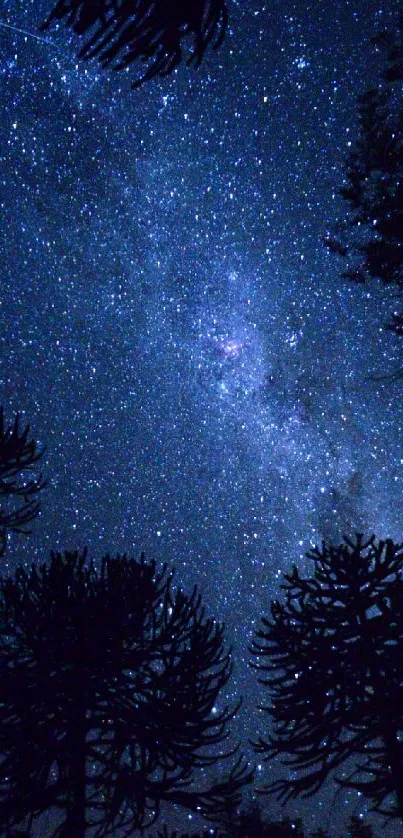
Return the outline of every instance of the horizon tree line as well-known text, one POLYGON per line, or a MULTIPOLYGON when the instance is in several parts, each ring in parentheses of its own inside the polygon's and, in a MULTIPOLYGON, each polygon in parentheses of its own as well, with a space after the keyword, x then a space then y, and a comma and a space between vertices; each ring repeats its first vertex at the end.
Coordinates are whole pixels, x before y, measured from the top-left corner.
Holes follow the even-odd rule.
MULTIPOLYGON (((41 816, 54 809, 59 813, 54 835, 83 837, 90 827, 99 836, 148 828, 157 820, 164 802, 198 813, 229 835, 246 834, 247 821, 238 820, 242 789, 253 782, 254 772, 230 740, 230 725, 240 705, 220 707, 220 696, 232 673, 231 655, 225 644, 224 627, 207 615, 196 587, 190 595, 173 586, 173 573, 142 556, 139 561, 125 555, 105 556, 98 563, 85 552, 51 553, 50 561, 27 569, 20 564, 14 574, 0 578, 0 830, 30 834, 41 816), (206 770, 217 766, 220 777, 210 783, 206 779, 206 770)), ((314 565, 312 574, 304 577, 295 565, 280 586, 285 597, 271 601, 270 616, 263 616, 251 646, 252 664, 270 700, 263 708, 270 718, 269 734, 262 732, 253 747, 266 763, 279 756, 287 774, 256 791, 274 796, 281 802, 315 795, 330 778, 341 788, 360 791, 373 811, 403 822, 403 545, 358 534, 337 545, 323 543, 306 554, 314 565)), ((15 479, 42 456, 34 440, 14 421, 0 438, 0 484, 7 481, 7 457, 15 479), (15 449, 24 453, 16 463, 15 449)), ((32 476, 37 493, 45 483, 32 476)))

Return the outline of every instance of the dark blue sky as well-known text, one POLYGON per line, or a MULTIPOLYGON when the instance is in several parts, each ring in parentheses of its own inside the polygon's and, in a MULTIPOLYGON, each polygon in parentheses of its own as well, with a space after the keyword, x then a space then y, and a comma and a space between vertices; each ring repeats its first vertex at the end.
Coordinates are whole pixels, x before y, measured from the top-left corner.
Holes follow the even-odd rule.
MULTIPOLYGON (((236 677, 230 689, 246 694, 240 725, 253 731, 256 691, 246 676, 247 645, 255 622, 276 595, 281 574, 295 561, 308 568, 305 551, 324 538, 339 542, 343 533, 357 530, 401 540, 402 463, 401 390, 366 380, 366 375, 394 370, 399 360, 393 338, 383 327, 393 304, 376 284, 356 289, 338 279, 343 265, 323 247, 322 238, 344 209, 339 198, 343 162, 356 129, 354 97, 372 81, 378 66, 368 37, 395 19, 399 3, 352 0, 255 2, 230 4, 231 27, 221 51, 209 54, 197 73, 183 66, 173 76, 130 91, 130 73, 101 72, 95 63, 79 64, 75 57, 78 44, 61 29, 48 31, 42 40, 0 26, 0 179, 2 292, 0 302, 0 396, 9 419, 18 408, 47 449, 42 468, 50 483, 43 494, 43 511, 29 540, 13 539, 7 555, 7 566, 46 558, 50 550, 89 546, 91 553, 143 550, 174 566, 184 586, 200 585, 209 612, 226 621, 235 650, 236 677)), ((29 4, 3 0, 0 21, 35 35, 51 4, 45 0, 29 4)))

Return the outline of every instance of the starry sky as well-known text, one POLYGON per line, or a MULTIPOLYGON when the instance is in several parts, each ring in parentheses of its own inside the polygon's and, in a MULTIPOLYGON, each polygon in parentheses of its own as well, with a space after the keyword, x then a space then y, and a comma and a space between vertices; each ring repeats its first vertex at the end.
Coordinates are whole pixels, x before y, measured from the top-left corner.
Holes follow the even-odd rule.
MULTIPOLYGON (((12 538, 5 567, 12 570, 19 561, 45 560, 50 550, 89 547, 92 554, 145 551, 176 568, 177 578, 188 590, 197 582, 210 613, 225 621, 237 668, 230 690, 245 697, 238 726, 245 739, 256 726, 253 705, 264 697, 247 672, 248 646, 256 622, 279 592, 280 576, 294 563, 309 569, 304 552, 324 538, 339 543, 344 532, 360 531, 399 540, 403 464, 401 385, 367 380, 397 368, 399 347, 384 327, 394 302, 377 283, 355 288, 339 280, 343 264, 321 241, 345 210, 339 195, 345 158, 356 132, 355 96, 373 82, 380 65, 368 41, 375 31, 396 21, 399 3, 387 0, 362 0, 254 0, 230 2, 230 27, 222 49, 208 54, 198 72, 182 66, 171 76, 130 90, 135 71, 116 73, 76 61, 77 41, 60 26, 40 35, 38 28, 52 5, 48 0, 24 3, 2 0, 0 16, 0 205, 1 209, 0 396, 9 420, 18 409, 46 450, 41 467, 49 483, 42 495, 43 508, 30 539, 12 538)), ((362 802, 350 794, 352 808, 362 812, 362 802)))

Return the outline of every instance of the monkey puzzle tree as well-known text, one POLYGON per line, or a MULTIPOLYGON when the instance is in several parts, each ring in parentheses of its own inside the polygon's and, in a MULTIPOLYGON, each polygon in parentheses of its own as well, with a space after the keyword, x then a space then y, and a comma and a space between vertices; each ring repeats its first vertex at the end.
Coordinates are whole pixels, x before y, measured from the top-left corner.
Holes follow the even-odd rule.
POLYGON ((376 542, 374 535, 366 542, 358 534, 353 542, 346 538, 338 547, 324 544, 306 554, 314 563, 313 575, 303 579, 295 565, 284 581, 285 601, 272 601, 270 618, 264 618, 251 648, 257 659, 252 665, 265 675, 260 680, 269 690, 272 702, 265 708, 272 718, 273 732, 266 739, 261 737, 255 748, 267 758, 282 756, 290 774, 287 778, 274 781, 265 788, 284 802, 297 796, 310 797, 341 766, 347 770, 342 777, 334 778, 342 787, 356 789, 369 798, 375 810, 393 817, 403 817, 403 547, 390 540, 376 542))
POLYGON ((47 29, 53 21, 66 19, 68 25, 79 35, 90 33, 89 37, 79 53, 79 57, 86 59, 96 56, 103 67, 112 66, 117 70, 126 69, 131 63, 148 62, 148 68, 142 78, 132 84, 135 88, 155 76, 165 76, 181 63, 183 43, 189 36, 193 36, 193 47, 187 62, 196 67, 200 65, 208 45, 212 42, 213 48, 218 48, 224 39, 227 23, 227 12, 225 0, 193 0, 186 2, 179 0, 95 0, 58 0, 41 29, 47 29))
POLYGON ((3 556, 7 545, 8 536, 10 532, 29 533, 27 526, 38 514, 40 509, 40 503, 36 496, 45 485, 42 475, 35 476, 33 469, 44 452, 38 450, 37 442, 29 438, 30 432, 29 424, 21 431, 19 413, 9 427, 5 425, 3 407, 0 407, 0 556, 3 556))
POLYGON ((18 825, 31 831, 34 819, 53 808, 59 809, 61 822, 54 834, 81 838, 90 826, 96 835, 129 834, 154 822, 164 801, 196 811, 212 820, 221 816, 229 801, 238 801, 241 787, 251 780, 251 773, 239 758, 224 778, 208 786, 203 770, 235 752, 223 753, 222 744, 229 734, 228 723, 238 709, 216 708, 221 688, 227 683, 231 670, 230 655, 224 650, 223 627, 206 617, 196 588, 190 596, 172 588, 172 576, 165 568, 158 572, 154 562, 105 557, 100 566, 87 561, 85 553, 52 554, 50 564, 26 571, 21 565, 12 578, 0 578, 0 829, 3 835, 18 825))
MULTIPOLYGON (((342 225, 342 243, 329 233, 325 238, 325 242, 330 249, 347 258, 350 263, 342 276, 362 283, 371 277, 380 279, 385 286, 394 286, 401 300, 403 289, 403 101, 402 92, 403 70, 403 13, 395 32, 382 34, 373 39, 374 44, 386 52, 386 66, 375 88, 367 91, 358 97, 357 107, 359 122, 358 136, 346 162, 346 175, 347 185, 340 191, 349 208, 346 225, 342 225)), ((398 335, 403 335, 403 312, 394 311, 389 327, 398 335)))

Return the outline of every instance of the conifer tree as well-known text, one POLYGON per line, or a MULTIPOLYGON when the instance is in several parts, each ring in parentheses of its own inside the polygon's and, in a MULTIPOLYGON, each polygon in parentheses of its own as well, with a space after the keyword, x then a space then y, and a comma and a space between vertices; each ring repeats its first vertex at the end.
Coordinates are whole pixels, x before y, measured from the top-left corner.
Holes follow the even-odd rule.
POLYGON ((88 38, 79 52, 79 57, 85 59, 97 57, 103 67, 111 66, 118 70, 126 69, 132 63, 147 62, 148 68, 142 77, 133 83, 134 89, 144 82, 156 76, 163 76, 172 72, 182 61, 183 47, 189 37, 193 37, 193 45, 187 63, 196 67, 200 65, 208 45, 218 48, 224 39, 228 16, 225 0, 192 0, 186 3, 180 0, 98 0, 58 0, 41 29, 47 29, 54 20, 65 20, 77 35, 88 34, 88 38))
POLYGON ((0 832, 7 835, 18 826, 31 832, 36 819, 53 808, 59 809, 61 822, 54 835, 82 838, 90 826, 94 835, 130 835, 156 821, 162 803, 176 804, 212 820, 220 818, 228 800, 238 804, 242 786, 252 778, 240 757, 221 779, 210 785, 204 771, 235 751, 222 745, 229 735, 228 724, 237 710, 220 705, 220 692, 227 682, 231 671, 230 655, 224 648, 223 627, 206 617, 196 588, 190 596, 172 588, 172 573, 157 570, 155 562, 105 557, 99 567, 83 553, 52 554, 50 563, 27 570, 20 566, 13 577, 0 579, 0 832))
POLYGON ((315 563, 312 575, 303 578, 295 565, 281 586, 285 593, 285 599, 272 601, 270 618, 264 618, 252 645, 255 666, 262 675, 260 681, 270 693, 270 702, 266 708, 274 731, 266 738, 262 736, 255 747, 267 760, 280 755, 289 773, 287 777, 270 783, 265 789, 284 801, 300 796, 309 797, 318 791, 329 777, 333 777, 340 786, 357 790, 371 801, 373 810, 398 818, 403 818, 403 589, 403 546, 389 540, 377 542, 374 535, 367 541, 359 535, 335 547, 324 543, 306 554, 315 563), (334 773, 344 768, 341 776, 334 773))
POLYGON ((34 470, 39 460, 43 454, 43 450, 39 450, 38 445, 30 436, 30 428, 28 424, 23 430, 20 425, 20 417, 18 413, 12 423, 6 426, 4 416, 4 409, 0 406, 0 557, 4 555, 7 544, 8 536, 11 532, 28 534, 30 530, 26 528, 38 514, 40 509, 40 503, 37 496, 45 484, 41 474, 37 475, 34 470))
POLYGON ((399 336, 403 335, 402 295, 403 291, 403 99, 402 92, 403 70, 403 12, 396 31, 383 33, 373 39, 375 47, 384 51, 386 57, 384 69, 375 86, 358 97, 357 104, 359 127, 358 136, 346 161, 346 185, 340 191, 348 206, 347 226, 340 221, 341 237, 327 234, 324 240, 329 249, 347 258, 349 264, 342 276, 363 284, 369 278, 379 278, 385 286, 393 286, 396 290, 397 303, 388 327, 399 336))

